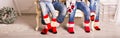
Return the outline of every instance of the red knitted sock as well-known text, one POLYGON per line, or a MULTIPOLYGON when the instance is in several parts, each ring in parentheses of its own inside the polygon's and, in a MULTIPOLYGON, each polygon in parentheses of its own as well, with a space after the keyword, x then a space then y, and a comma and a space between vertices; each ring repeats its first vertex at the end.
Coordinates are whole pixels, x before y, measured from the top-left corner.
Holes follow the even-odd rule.
POLYGON ((84 28, 85 32, 89 33, 90 32, 90 28, 89 25, 90 21, 88 20, 89 21, 85 20, 84 23, 84 28))
MULTIPOLYGON (((69 33, 74 34, 74 30, 73 26, 68 26, 68 28, 67 28, 69 33)), ((74 22, 69 22, 69 25, 72 25, 73 24, 74 26, 74 22)))
POLYGON ((57 31, 56 27, 52 27, 51 32, 52 30, 52 33, 56 34, 57 32, 57 31))
POLYGON ((41 32, 41 34, 47 34, 48 30, 49 29, 43 29, 41 32))
POLYGON ((90 27, 89 26, 85 26, 84 28, 85 32, 89 33, 90 31, 90 27))
POLYGON ((93 21, 95 20, 95 16, 93 14, 91 17, 90 15, 90 20, 93 21))
POLYGON ((101 30, 100 29, 98 25, 99 20, 95 20, 95 23, 98 23, 93 27, 97 30, 101 30))

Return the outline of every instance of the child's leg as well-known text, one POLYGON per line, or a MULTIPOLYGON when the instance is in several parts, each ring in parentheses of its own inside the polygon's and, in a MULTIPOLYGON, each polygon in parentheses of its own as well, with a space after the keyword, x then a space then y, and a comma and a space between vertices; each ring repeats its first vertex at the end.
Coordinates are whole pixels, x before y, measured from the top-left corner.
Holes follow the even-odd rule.
POLYGON ((46 2, 47 6, 52 14, 52 19, 51 23, 52 29, 51 29, 53 33, 57 34, 55 33, 57 33, 56 26, 58 25, 56 19, 57 18, 55 9, 54 8, 52 2, 46 2))
POLYGON ((48 30, 51 28, 50 19, 48 15, 46 4, 44 2, 40 2, 40 4, 42 11, 43 19, 46 24, 46 26, 44 26, 44 28, 41 33, 42 34, 47 34, 48 30))
POLYGON ((89 28, 90 21, 89 16, 90 18, 90 10, 88 6, 83 2, 76 2, 77 6, 77 9, 81 10, 82 12, 83 10, 84 16, 84 28, 86 32, 90 32, 90 26, 89 28))

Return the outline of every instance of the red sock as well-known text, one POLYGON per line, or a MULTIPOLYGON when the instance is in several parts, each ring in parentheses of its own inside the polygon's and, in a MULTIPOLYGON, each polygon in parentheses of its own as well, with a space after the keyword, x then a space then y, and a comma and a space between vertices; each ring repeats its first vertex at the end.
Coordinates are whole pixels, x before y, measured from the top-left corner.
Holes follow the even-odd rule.
POLYGON ((70 33, 74 33, 73 27, 68 27, 68 32, 70 33))
POLYGON ((90 16, 91 21, 94 21, 95 17, 93 14, 92 16, 90 16))
POLYGON ((52 27, 51 31, 52 29, 52 33, 56 34, 57 32, 57 31, 56 27, 52 27))
MULTIPOLYGON (((68 32, 72 34, 74 33, 74 28, 72 27, 68 27, 68 32)), ((74 22, 69 22, 69 26, 71 24, 74 24, 74 22)))
POLYGON ((47 13, 44 17, 43 15, 43 18, 48 18, 48 14, 47 13))
POLYGON ((85 32, 89 33, 90 31, 90 27, 89 26, 85 26, 84 28, 85 32))
POLYGON ((85 20, 84 23, 85 24, 84 27, 85 32, 89 33, 90 31, 90 27, 89 26, 90 20, 85 20), (88 25, 87 26, 87 24, 88 24, 88 25))
POLYGON ((45 25, 45 27, 41 32, 41 34, 47 34, 48 30, 52 29, 51 28, 51 24, 49 22, 47 25, 47 29, 45 25))
MULTIPOLYGON (((99 26, 97 25, 93 27, 97 30, 100 30, 99 26)), ((99 22, 99 20, 95 20, 95 22, 99 22)))
MULTIPOLYGON (((53 24, 53 25, 50 31, 55 34, 57 33, 56 24, 53 24)), ((56 19, 57 18, 52 18, 52 22, 57 22, 56 19)))
POLYGON ((48 30, 49 29, 43 29, 41 32, 41 34, 47 34, 48 30))
POLYGON ((97 26, 93 27, 97 30, 99 30, 101 29, 97 26))
POLYGON ((51 24, 49 23, 47 24, 48 30, 51 29, 51 24))
POLYGON ((95 22, 99 22, 99 20, 95 20, 95 22))
POLYGON ((95 12, 96 11, 91 11, 91 13, 90 20, 93 21, 95 20, 95 14, 94 16, 95 12))

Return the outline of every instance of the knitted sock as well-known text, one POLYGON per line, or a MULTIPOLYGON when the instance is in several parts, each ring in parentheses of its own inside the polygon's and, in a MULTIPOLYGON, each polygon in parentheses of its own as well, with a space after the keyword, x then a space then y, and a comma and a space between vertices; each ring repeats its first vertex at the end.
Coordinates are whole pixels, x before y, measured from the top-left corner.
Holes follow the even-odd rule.
POLYGON ((84 28, 85 32, 89 33, 90 31, 90 26, 89 28, 90 22, 91 21, 84 21, 84 28))
POLYGON ((69 33, 73 34, 74 32, 74 27, 73 29, 74 25, 74 22, 69 22, 68 24, 68 28, 67 29, 69 33))
POLYGON ((95 24, 94 27, 96 30, 100 30, 99 25, 99 20, 95 20, 95 24))
POLYGON ((52 24, 51 32, 55 34, 57 33, 57 32, 56 26, 58 25, 56 19, 57 18, 52 18, 51 26, 52 24))

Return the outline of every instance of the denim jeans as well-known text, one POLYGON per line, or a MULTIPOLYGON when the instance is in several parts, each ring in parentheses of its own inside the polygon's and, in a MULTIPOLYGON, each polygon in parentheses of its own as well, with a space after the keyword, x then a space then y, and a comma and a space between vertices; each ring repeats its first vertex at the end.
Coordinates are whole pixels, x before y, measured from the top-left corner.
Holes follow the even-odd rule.
MULTIPOLYGON (((48 15, 50 11, 52 14, 52 18, 57 18, 57 16, 55 14, 55 10, 53 5, 52 2, 45 1, 41 1, 40 3, 40 7, 42 11, 41 15, 42 13, 42 22, 43 20, 43 16, 47 15, 47 13, 48 15)), ((44 23, 45 25, 45 22, 44 23)))
POLYGON ((94 19, 99 21, 99 16, 100 10, 99 12, 100 8, 99 10, 100 7, 99 6, 100 0, 89 0, 90 4, 90 9, 91 11, 95 11, 96 15, 96 19, 94 19))
MULTIPOLYGON (((67 9, 66 6, 58 1, 55 1, 53 2, 53 6, 54 6, 55 10, 58 10, 59 11, 59 13, 57 18, 57 21, 58 23, 62 23, 63 22, 66 15, 66 11, 67 11, 67 9)), ((45 24, 44 20, 43 20, 43 17, 42 18, 41 21, 42 21, 42 24, 45 24)), ((42 16, 44 16, 42 15, 42 16)))
POLYGON ((57 19, 58 24, 59 23, 62 23, 63 22, 67 12, 66 13, 67 9, 66 6, 64 4, 57 1, 54 1, 53 3, 55 10, 58 10, 59 12, 57 19))
POLYGON ((69 22, 74 22, 75 12, 76 14, 76 9, 77 9, 81 10, 84 14, 84 21, 89 21, 90 19, 89 20, 90 14, 90 10, 88 6, 83 2, 76 2, 76 7, 73 11, 69 16, 69 22))

